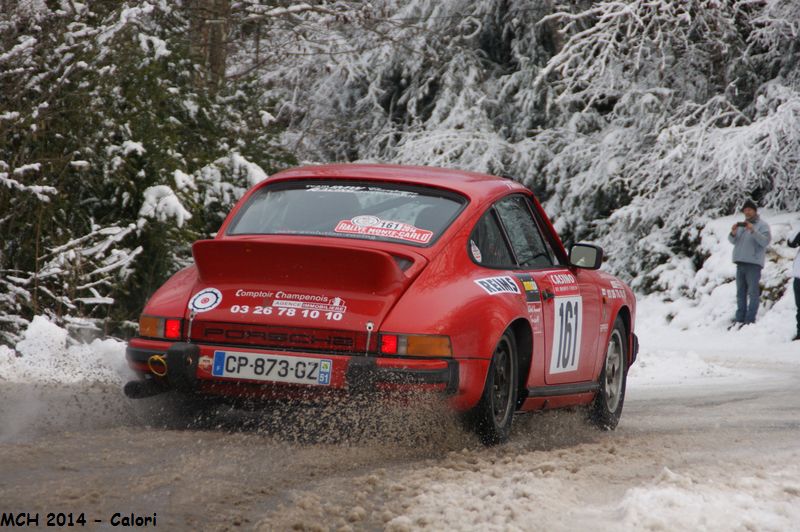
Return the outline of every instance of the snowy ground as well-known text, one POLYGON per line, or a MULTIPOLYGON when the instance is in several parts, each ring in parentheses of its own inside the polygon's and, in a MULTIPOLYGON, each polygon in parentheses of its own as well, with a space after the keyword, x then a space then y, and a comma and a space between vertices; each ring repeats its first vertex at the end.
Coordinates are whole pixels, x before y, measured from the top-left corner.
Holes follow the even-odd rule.
MULTIPOLYGON (((178 496, 180 484, 214 486, 208 476, 221 477, 237 463, 246 465, 258 449, 269 451, 274 469, 261 472, 281 494, 268 505, 262 502, 238 509, 226 503, 227 511, 249 511, 254 529, 265 530, 289 528, 419 530, 572 530, 589 527, 600 530, 800 530, 800 421, 795 390, 800 382, 800 344, 759 325, 739 331, 708 327, 685 331, 664 319, 664 305, 654 298, 644 298, 639 307, 640 358, 630 372, 626 409, 618 431, 604 435, 585 427, 576 413, 521 416, 510 444, 485 450, 467 435, 446 436, 436 450, 409 447, 407 443, 288 444, 254 435, 198 433, 199 462, 190 459, 160 479, 178 496), (352 469, 332 464, 330 474, 294 482, 281 476, 299 475, 325 456, 338 463, 352 463, 352 469), (231 461, 208 472, 210 447, 222 449, 231 461), (205 480, 192 478, 202 470, 205 480)), ((65 335, 56 327, 37 319, 15 358, 9 350, 0 351, 0 375, 3 380, 51 385, 60 381, 79 390, 117 386, 124 380, 123 345, 109 340, 64 349, 65 335), (88 370, 70 360, 87 356, 99 361, 88 370)), ((19 462, 22 453, 42 468, 43 488, 58 494, 56 479, 67 481, 69 473, 47 469, 37 451, 70 455, 71 444, 86 456, 86 444, 75 432, 65 432, 47 416, 53 405, 12 417, 8 408, 0 408, 0 456, 8 459, 0 469, 19 462), (39 431, 35 425, 51 422, 50 430, 39 431)), ((82 422, 96 441, 132 446, 138 428, 122 422, 107 429, 82 422)), ((154 431, 153 444, 171 447, 192 433, 154 431)), ((120 471, 130 467, 132 450, 128 448, 120 471)), ((171 506, 159 510, 164 517, 178 510, 171 506)), ((95 452, 106 465, 108 449, 95 452)), ((0 479, 0 499, 8 496, 0 479)), ((244 488, 222 482, 235 492, 244 488)), ((112 410, 107 421, 122 412, 112 410)), ((105 395, 111 403, 122 399, 105 395)), ((72 458, 74 470, 83 470, 72 458)))
MULTIPOLYGON (((639 329, 642 344, 640 359, 629 372, 627 408, 617 432, 618 443, 566 445, 561 453, 522 452, 497 462, 485 461, 473 470, 459 471, 447 463, 434 473, 425 469, 396 482, 401 485, 410 483, 416 490, 406 513, 389 522, 390 530, 439 529, 526 530, 530 529, 555 530, 595 529, 604 530, 800 530, 800 418, 795 411, 766 424, 786 423, 793 428, 794 436, 788 443, 775 439, 768 445, 729 446, 726 437, 738 441, 739 433, 764 431, 764 439, 772 438, 772 432, 752 420, 761 416, 759 409, 769 409, 772 401, 776 410, 797 408, 781 403, 781 394, 769 398, 757 405, 755 399, 765 390, 796 390, 800 381, 800 342, 789 342, 783 326, 780 335, 766 327, 757 326, 736 332, 711 327, 686 331, 667 324, 663 316, 663 304, 654 297, 641 302, 639 329), (585 498, 578 495, 583 475, 577 472, 591 464, 592 474, 608 476, 610 482, 619 482, 617 475, 592 460, 622 468, 631 467, 630 477, 641 474, 642 456, 631 456, 629 466, 612 456, 635 442, 650 456, 653 477, 631 484, 618 496, 585 498), (665 448, 681 446, 671 441, 672 432, 679 434, 708 431, 719 436, 718 457, 684 461, 683 454, 702 451, 708 442, 698 441, 697 450, 682 449, 672 454, 641 434, 662 433, 665 448), (731 414, 714 406, 741 401, 731 414), (583 453, 597 453, 593 459, 586 461, 583 453), (673 422, 663 414, 676 416, 673 422), (551 511, 541 511, 543 503, 551 511)), ((597 489, 613 493, 616 489, 599 481, 597 489)))
MULTIPOLYGON (((578 413, 550 413, 518 417, 510 444, 484 450, 471 436, 452 432, 437 442, 381 441, 300 442, 267 432, 165 431, 142 426, 129 413, 133 406, 119 394, 119 387, 128 377, 122 343, 110 340, 70 345, 64 331, 41 318, 35 319, 16 351, 0 346, 0 471, 0 501, 60 500, 72 493, 66 483, 72 469, 105 487, 103 494, 131 491, 128 499, 96 494, 89 501, 99 508, 152 501, 151 495, 136 495, 136 484, 125 481, 132 468, 151 469, 147 480, 165 493, 158 514, 175 529, 190 526, 206 493, 211 510, 219 506, 219 514, 200 528, 223 529, 236 519, 257 529, 518 530, 759 530, 800 531, 800 401, 800 342, 792 342, 794 307, 789 290, 763 308, 757 324, 738 330, 726 330, 734 306, 727 244, 721 236, 733 219, 716 222, 702 238, 712 253, 705 269, 693 275, 674 267, 671 288, 704 293, 703 299, 648 297, 639 300, 637 329, 642 352, 629 374, 628 394, 621 424, 615 433, 598 433, 586 427, 578 413), (153 445, 168 456, 189 445, 194 452, 148 465, 150 454, 137 458, 138 434, 145 429, 153 445), (30 475, 41 479, 41 489, 20 481, 30 475), (75 428, 94 434, 90 441, 82 438, 75 428), (65 455, 72 466, 64 470, 58 465, 65 455), (253 454, 266 454, 270 459, 253 462, 253 454), (61 389, 54 397, 41 390, 61 389), (76 410, 86 411, 77 423, 76 410)), ((779 285, 791 255, 779 245, 764 277, 773 288, 779 285)))

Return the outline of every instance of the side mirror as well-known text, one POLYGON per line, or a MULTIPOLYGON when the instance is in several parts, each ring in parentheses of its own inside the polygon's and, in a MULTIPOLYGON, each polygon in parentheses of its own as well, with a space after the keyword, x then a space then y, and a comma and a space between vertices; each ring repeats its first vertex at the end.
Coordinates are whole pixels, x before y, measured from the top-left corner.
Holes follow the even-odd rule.
POLYGON ((603 257, 603 250, 598 246, 581 243, 573 245, 570 249, 569 259, 571 266, 593 270, 599 269, 601 265, 603 257))

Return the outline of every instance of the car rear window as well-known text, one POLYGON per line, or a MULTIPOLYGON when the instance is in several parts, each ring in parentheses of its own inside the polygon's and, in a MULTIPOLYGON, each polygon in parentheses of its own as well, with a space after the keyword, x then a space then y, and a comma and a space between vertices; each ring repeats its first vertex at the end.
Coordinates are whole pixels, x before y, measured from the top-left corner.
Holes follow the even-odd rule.
POLYGON ((426 187, 405 186, 386 183, 296 181, 280 183, 262 188, 254 194, 242 208, 228 230, 228 235, 261 234, 289 234, 338 237, 400 242, 420 246, 429 246, 441 235, 458 215, 466 202, 465 198, 455 193, 426 187))

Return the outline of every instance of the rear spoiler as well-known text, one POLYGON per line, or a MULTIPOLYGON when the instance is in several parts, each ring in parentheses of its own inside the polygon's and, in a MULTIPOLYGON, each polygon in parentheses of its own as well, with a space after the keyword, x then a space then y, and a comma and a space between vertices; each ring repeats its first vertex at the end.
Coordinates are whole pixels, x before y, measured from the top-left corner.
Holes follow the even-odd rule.
MULTIPOLYGON (((408 280, 411 271, 404 273, 392 255, 382 250, 332 245, 244 240, 201 240, 193 244, 192 251, 201 280, 208 285, 239 282, 262 283, 272 285, 298 285, 309 284, 334 286, 342 290, 368 291, 377 294, 387 294, 400 289, 408 280)), ((417 266, 409 270, 419 270, 417 266)))

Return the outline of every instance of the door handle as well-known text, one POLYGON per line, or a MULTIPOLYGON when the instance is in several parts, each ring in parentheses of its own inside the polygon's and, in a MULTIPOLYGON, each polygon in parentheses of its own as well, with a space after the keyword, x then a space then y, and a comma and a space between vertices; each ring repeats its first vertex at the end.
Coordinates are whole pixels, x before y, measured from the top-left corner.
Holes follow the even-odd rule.
POLYGON ((555 294, 546 289, 545 290, 541 292, 541 294, 543 301, 546 301, 555 297, 555 294))

